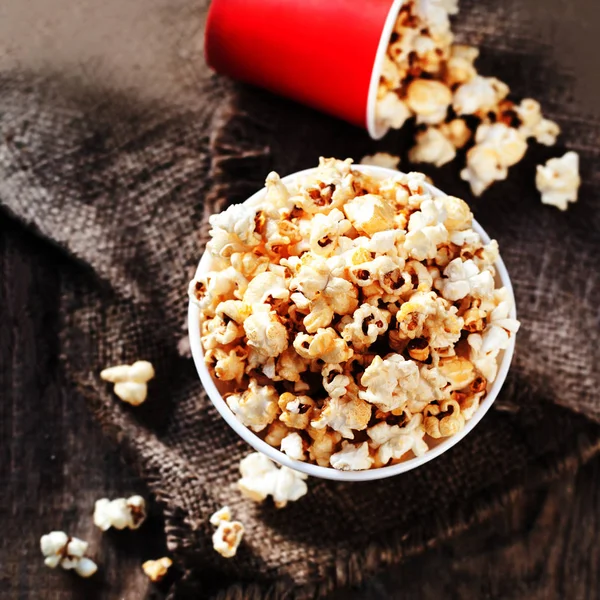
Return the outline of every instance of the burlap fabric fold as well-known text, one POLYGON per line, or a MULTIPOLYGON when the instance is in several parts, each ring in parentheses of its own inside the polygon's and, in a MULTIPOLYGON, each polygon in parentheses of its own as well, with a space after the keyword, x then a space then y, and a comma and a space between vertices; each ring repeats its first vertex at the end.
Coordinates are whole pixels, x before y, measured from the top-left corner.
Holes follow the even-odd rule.
POLYGON ((185 344, 186 287, 207 239, 207 216, 258 189, 270 169, 284 174, 316 164, 319 155, 358 158, 376 149, 405 149, 405 135, 396 133, 377 145, 363 132, 295 104, 213 77, 198 77, 190 93, 198 101, 143 100, 124 89, 108 89, 62 75, 12 69, 0 74, 0 218, 17 218, 71 257, 70 266, 61 273, 61 365, 73 402, 87 401, 96 419, 134 469, 144 477, 164 511, 168 546, 184 575, 171 590, 173 598, 312 598, 364 577, 484 520, 527 486, 539 485, 578 465, 600 449, 598 383, 598 331, 600 196, 599 150, 600 121, 578 116, 564 87, 546 86, 556 69, 527 34, 527 24, 506 17, 503 7, 464 1, 459 29, 463 39, 482 44, 485 68, 508 81, 517 95, 534 95, 564 128, 563 144, 581 153, 583 183, 580 201, 565 214, 541 205, 533 184, 535 165, 565 149, 530 148, 527 159, 482 199, 474 201, 458 177, 456 163, 429 172, 437 185, 471 202, 477 219, 498 241, 514 284, 521 325, 514 364, 504 389, 494 407, 472 434, 447 454, 417 470, 389 480, 362 484, 340 484, 310 479, 308 496, 282 510, 245 501, 236 490, 238 462, 250 449, 223 423, 203 392, 191 360, 179 352, 185 344), (117 401, 97 374, 105 366, 141 358, 153 361, 157 373, 146 404, 133 409, 117 401), (235 559, 225 560, 213 551, 208 516, 225 503, 246 526, 245 540, 235 559), (520 41, 521 52, 515 54, 507 40, 520 41))

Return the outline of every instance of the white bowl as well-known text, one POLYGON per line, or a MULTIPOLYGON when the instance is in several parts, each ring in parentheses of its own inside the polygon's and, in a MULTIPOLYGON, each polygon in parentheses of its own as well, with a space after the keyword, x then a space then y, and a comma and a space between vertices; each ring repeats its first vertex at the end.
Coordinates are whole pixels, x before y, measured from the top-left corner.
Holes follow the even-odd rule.
MULTIPOLYGON (((497 377, 475 413, 460 432, 448 438, 444 438, 420 457, 415 457, 394 465, 362 471, 340 471, 330 467, 324 467, 291 459, 284 453, 271 446, 240 422, 229 408, 215 384, 204 361, 204 355, 201 342, 199 322, 200 317, 198 305, 190 301, 188 312, 189 337, 193 358, 201 381, 210 399, 225 421, 235 430, 237 434, 255 449, 278 463, 315 477, 340 481, 364 481, 391 477, 423 465, 450 449, 472 431, 489 409, 496 398, 506 378, 514 351, 515 337, 512 335, 508 348, 500 353, 497 377)), ((513 292, 509 276, 504 264, 500 258, 495 264, 497 282, 506 287, 513 302, 511 317, 516 318, 513 292)), ((399 172, 379 167, 359 165, 352 167, 382 180, 399 172)), ((199 263, 197 274, 203 274, 210 270, 211 256, 205 252, 199 263)), ((308 174, 315 169, 307 169, 282 178, 283 183, 291 182, 296 177, 308 174)), ((482 238, 485 243, 489 242, 490 238, 477 222, 473 220, 473 228, 482 238)), ((266 192, 264 188, 246 200, 250 203, 256 203, 261 201, 266 192)), ((445 194, 433 186, 427 185, 432 194, 438 196, 445 194)))

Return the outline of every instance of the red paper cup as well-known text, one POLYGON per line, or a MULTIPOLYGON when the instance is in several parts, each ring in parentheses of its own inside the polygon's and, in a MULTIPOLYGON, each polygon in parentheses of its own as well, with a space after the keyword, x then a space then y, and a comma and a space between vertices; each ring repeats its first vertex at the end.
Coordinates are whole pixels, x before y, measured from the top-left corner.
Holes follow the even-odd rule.
POLYGON ((383 62, 391 33, 403 0, 213 0, 206 25, 205 51, 207 62, 216 71, 234 78, 269 90, 345 120, 366 129, 375 140, 381 138, 388 130, 377 124, 375 117, 376 96, 383 62))

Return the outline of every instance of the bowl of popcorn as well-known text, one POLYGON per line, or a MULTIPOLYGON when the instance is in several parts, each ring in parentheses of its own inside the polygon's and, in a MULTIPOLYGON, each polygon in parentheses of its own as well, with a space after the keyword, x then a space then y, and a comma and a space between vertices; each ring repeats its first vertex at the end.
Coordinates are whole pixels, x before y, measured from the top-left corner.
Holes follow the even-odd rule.
POLYGON ((189 288, 189 334, 193 357, 203 386, 220 415, 251 446, 281 464, 315 477, 358 482, 392 476, 424 464, 454 446, 476 426, 495 400, 508 372, 518 327, 511 283, 495 242, 479 227, 465 201, 446 195, 428 183, 420 172, 405 174, 385 168, 352 164, 352 160, 321 159, 318 167, 283 177, 270 172, 264 188, 242 203, 210 217, 211 237, 189 288))

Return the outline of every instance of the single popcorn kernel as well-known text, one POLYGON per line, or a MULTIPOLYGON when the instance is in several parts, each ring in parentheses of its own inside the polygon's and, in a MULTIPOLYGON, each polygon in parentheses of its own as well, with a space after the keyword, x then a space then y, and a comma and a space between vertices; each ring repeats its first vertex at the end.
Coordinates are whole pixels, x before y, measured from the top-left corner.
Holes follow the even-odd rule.
MULTIPOLYGON (((496 287, 497 242, 485 244, 473 228, 473 213, 462 199, 432 193, 421 173, 372 176, 353 168, 350 160, 321 159, 318 167, 284 183, 274 172, 268 176, 265 196, 214 219, 207 251, 215 268, 193 280, 202 284, 191 300, 198 305, 205 362, 232 413, 245 426, 290 459, 342 470, 374 469, 425 454, 429 441, 458 433, 477 410, 497 372, 501 354, 517 331, 520 323, 511 317, 512 300, 507 289, 496 287)), ((255 452, 241 461, 239 487, 245 498, 262 503, 269 495, 278 508, 307 494, 306 477, 255 452)), ((493 168, 506 169, 515 159, 513 150, 524 143, 508 117, 533 131, 537 121, 535 106, 523 104, 523 119, 511 102, 503 99, 494 124, 481 123, 474 143, 491 156, 493 168)), ((422 48, 418 59, 420 71, 410 75, 417 91, 444 74, 443 62, 451 55, 448 24, 427 2, 416 6, 409 2, 403 14, 417 11, 430 29, 417 35, 449 47, 439 60, 430 55, 434 47, 422 48)), ((225 556, 235 555, 241 532, 226 506, 212 516, 215 549, 225 556)), ((454 116, 447 122, 427 126, 454 151, 471 136, 464 120, 454 116)), ((462 68, 468 73, 472 52, 466 51, 462 68)), ((116 522, 123 527, 128 518, 124 508, 116 522)), ((104 528, 115 521, 104 514, 104 528)), ((402 20, 401 31, 414 26, 402 20)), ((461 86, 476 79, 472 72, 461 86)))
POLYGON ((104 369, 100 374, 101 379, 115 384, 114 389, 114 393, 122 400, 134 406, 137 406, 144 402, 147 396, 147 382, 154 377, 155 373, 152 364, 147 361, 137 361, 131 365, 121 365, 104 369))
POLYGON ((140 528, 146 517, 146 512, 145 499, 137 495, 127 499, 123 498, 119 498, 111 501, 105 498, 96 501, 93 518, 94 524, 103 531, 107 531, 111 527, 120 530, 127 528, 134 530, 140 528))
POLYGON ((167 557, 163 557, 156 560, 149 560, 143 563, 142 568, 144 572, 152 582, 157 583, 163 580, 172 564, 173 564, 171 559, 167 557))
POLYGON ((74 570, 80 577, 87 578, 96 573, 97 569, 95 562, 85 556, 88 548, 88 543, 75 537, 70 537, 65 533, 61 531, 53 531, 41 537, 40 542, 40 549, 45 558, 44 562, 46 566, 54 569, 59 566, 66 570, 74 570))

